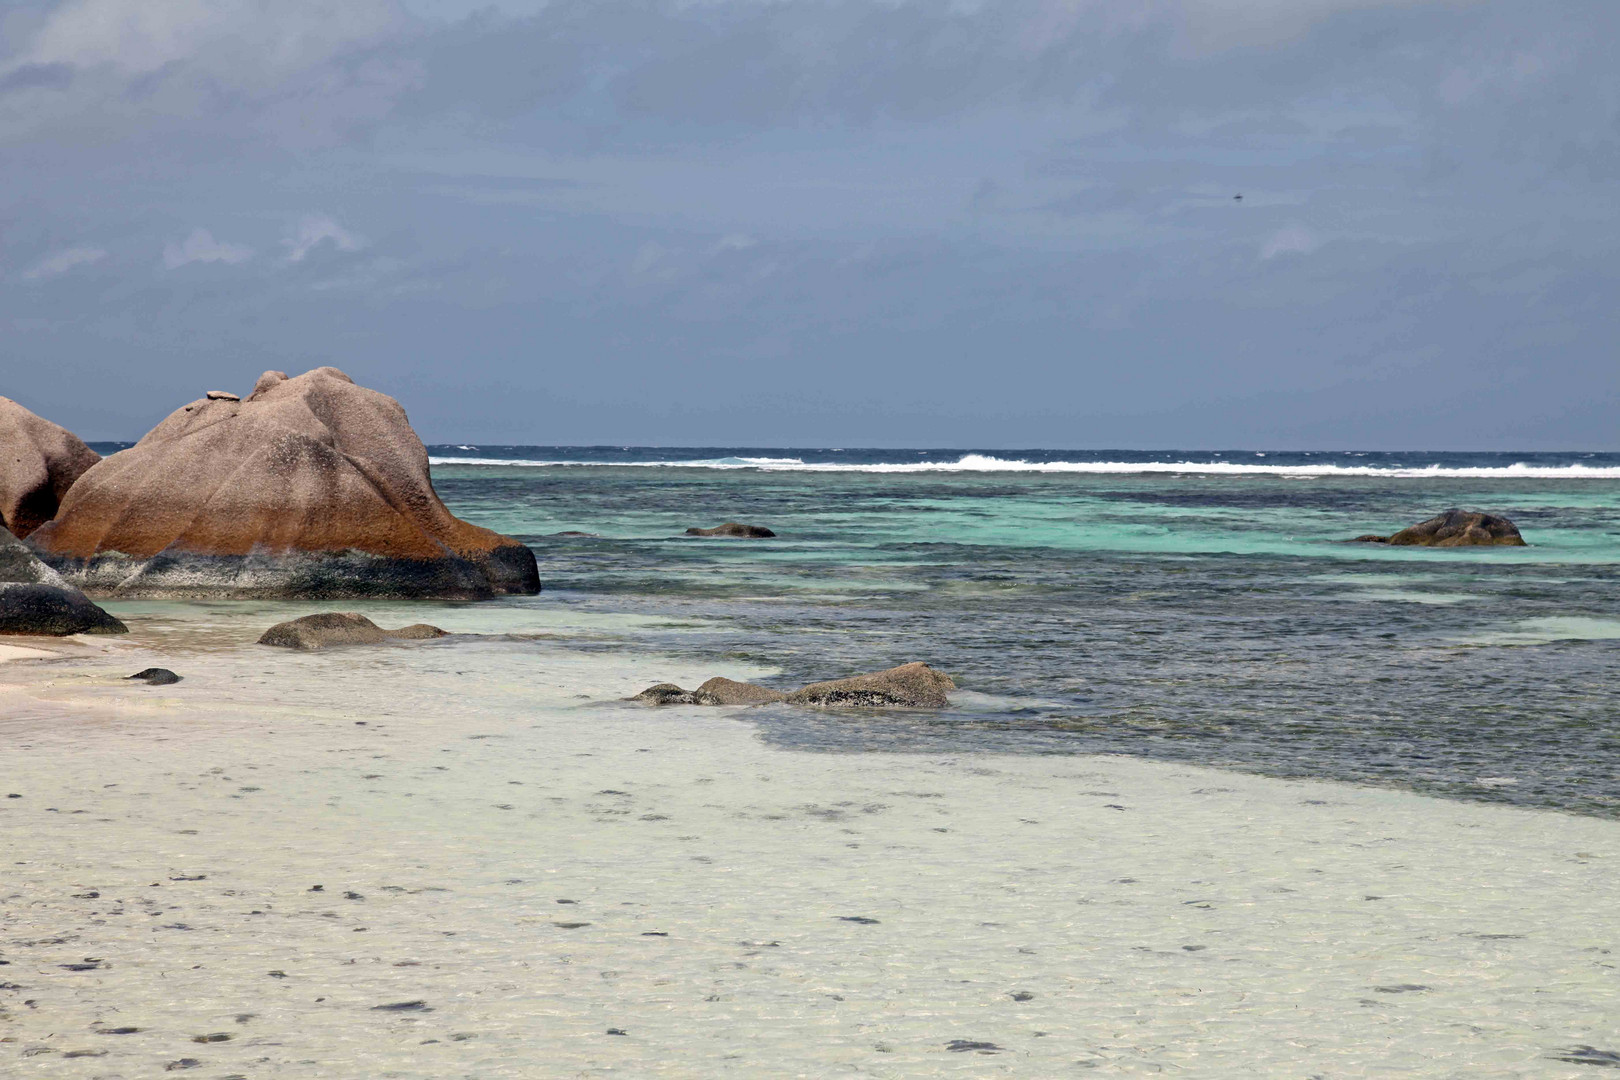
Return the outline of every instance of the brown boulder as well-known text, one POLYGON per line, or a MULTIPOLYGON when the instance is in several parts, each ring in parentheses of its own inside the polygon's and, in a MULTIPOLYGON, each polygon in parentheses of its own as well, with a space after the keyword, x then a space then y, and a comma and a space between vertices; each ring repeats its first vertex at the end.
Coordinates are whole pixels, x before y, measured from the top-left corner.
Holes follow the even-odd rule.
POLYGON ((705 682, 694 692, 699 704, 736 705, 753 705, 783 701, 786 695, 774 690, 753 684, 735 681, 722 677, 714 677, 705 682))
POLYGON ((77 584, 127 595, 190 595, 323 597, 380 596, 483 598, 502 593, 536 594, 540 587, 533 553, 518 541, 452 517, 432 487, 425 449, 395 399, 356 385, 336 368, 324 367, 290 379, 279 372, 266 372, 245 401, 217 391, 172 413, 133 447, 95 464, 74 484, 53 520, 30 538, 46 559, 77 584))
POLYGON ((65 583, 57 573, 34 556, 24 543, 4 530, 0 530, 0 634, 16 634, 60 636, 81 633, 124 633, 127 629, 124 624, 93 603, 79 590, 65 583))
POLYGON ((1394 546, 1458 547, 1463 546, 1527 546, 1515 525, 1505 517, 1453 508, 1433 518, 1402 530, 1388 537, 1369 535, 1357 537, 1353 542, 1385 543, 1394 546))
POLYGON ((102 458, 70 432, 38 416, 9 398, 0 397, 0 522, 17 537, 24 537, 55 516, 61 501, 75 481, 102 458))
POLYGON ((882 671, 814 684, 788 695, 785 700, 790 703, 824 706, 890 706, 936 708, 943 707, 948 703, 947 691, 955 689, 955 682, 948 676, 919 661, 882 671))
POLYGON ((767 528, 751 525, 746 525, 735 522, 727 522, 712 528, 701 528, 695 527, 686 529, 686 535, 709 537, 759 538, 774 538, 777 534, 767 528))
POLYGON ((380 644, 395 640, 425 640, 447 636, 447 631, 425 624, 415 624, 395 630, 384 630, 360 614, 352 612, 325 612, 277 624, 268 629, 258 640, 259 644, 309 651, 337 645, 380 644))

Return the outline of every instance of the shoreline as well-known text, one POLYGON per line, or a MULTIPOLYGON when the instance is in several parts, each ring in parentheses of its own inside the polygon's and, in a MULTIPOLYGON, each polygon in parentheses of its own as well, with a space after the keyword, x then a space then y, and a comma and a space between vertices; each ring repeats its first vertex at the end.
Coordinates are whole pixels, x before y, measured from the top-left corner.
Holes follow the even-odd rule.
MULTIPOLYGON (((643 677, 649 661, 575 652, 552 640, 285 655, 179 626, 162 653, 187 681, 164 689, 111 682, 144 651, 139 640, 65 644, 73 660, 0 664, 0 714, 33 716, 0 753, 0 831, 12 864, 0 896, 0 960, 0 1057, 21 1076, 147 1075, 190 1058, 210 1075, 714 1076, 1131 1075, 1190 1069, 1200 1075, 1590 1075, 1574 1048, 1620 1051, 1620 997, 1609 952, 1620 938, 1620 822, 1319 781, 1284 780, 1132 758, 951 753, 816 754, 773 748, 728 709, 635 707, 606 699, 643 677)), ((224 626, 263 619, 235 610, 206 616, 224 626)))

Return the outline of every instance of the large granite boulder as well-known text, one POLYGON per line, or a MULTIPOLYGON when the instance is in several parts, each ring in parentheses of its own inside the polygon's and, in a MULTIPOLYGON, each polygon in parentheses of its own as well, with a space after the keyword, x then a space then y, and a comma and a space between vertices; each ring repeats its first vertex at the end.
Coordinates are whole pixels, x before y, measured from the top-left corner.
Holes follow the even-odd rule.
POLYGON ((1425 521, 1402 530, 1388 537, 1369 535, 1355 538, 1356 542, 1384 543, 1394 546, 1458 547, 1463 546, 1527 546, 1515 525, 1505 517, 1453 508, 1425 521))
POLYGON ((56 572, 38 560, 22 542, 5 530, 0 530, 0 634, 15 634, 60 636, 79 633, 125 633, 127 629, 124 624, 90 601, 81 591, 66 584, 56 572))
POLYGON ((218 391, 175 411, 134 446, 99 462, 77 479, 53 520, 29 537, 45 559, 78 586, 125 596, 360 597, 436 597, 478 599, 505 593, 534 594, 540 589, 535 557, 523 543, 453 517, 433 490, 425 449, 395 399, 358 386, 336 368, 322 367, 293 378, 267 371, 246 400, 218 391))
POLYGON ((258 640, 258 644, 310 651, 340 645, 381 644, 397 640, 427 640, 448 636, 446 631, 427 624, 414 624, 395 630, 385 630, 357 612, 327 612, 307 616, 273 625, 258 640))
POLYGON ((55 516, 61 501, 75 481, 100 460, 100 456, 69 431, 40 417, 10 399, 0 395, 0 523, 17 537, 24 537, 55 516))

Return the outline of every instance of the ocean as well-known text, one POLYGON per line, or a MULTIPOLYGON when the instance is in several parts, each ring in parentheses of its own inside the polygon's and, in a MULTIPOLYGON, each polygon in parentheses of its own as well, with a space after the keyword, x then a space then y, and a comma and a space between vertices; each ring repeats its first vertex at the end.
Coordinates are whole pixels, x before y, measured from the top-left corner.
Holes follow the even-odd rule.
POLYGON ((1335 779, 1459 798, 1620 817, 1620 724, 1615 679, 1620 653, 1620 453, 1088 452, 1037 450, 560 447, 465 445, 430 446, 436 488, 455 513, 528 542, 539 555, 544 594, 497 603, 562 607, 584 616, 632 616, 577 647, 645 658, 646 684, 665 681, 665 669, 741 663, 781 673, 770 681, 784 687, 920 659, 953 674, 962 690, 944 713, 837 714, 768 706, 747 713, 767 742, 813 752, 984 750, 1038 754, 1127 754, 1279 776, 1335 779), (1344 542, 1357 534, 1390 532, 1456 505, 1509 515, 1530 544, 1523 549, 1395 549, 1344 542), (731 520, 769 526, 777 540, 691 539, 683 530, 731 520))

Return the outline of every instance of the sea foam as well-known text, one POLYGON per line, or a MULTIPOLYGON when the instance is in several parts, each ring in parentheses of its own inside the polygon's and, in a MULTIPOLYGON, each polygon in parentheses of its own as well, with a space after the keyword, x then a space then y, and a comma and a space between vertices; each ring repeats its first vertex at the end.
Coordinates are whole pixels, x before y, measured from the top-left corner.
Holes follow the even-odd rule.
POLYGON ((806 462, 800 458, 734 457, 687 460, 614 461, 436 456, 429 458, 432 465, 535 467, 622 467, 844 473, 952 473, 956 472, 1070 474, 1150 474, 1267 475, 1304 478, 1324 477, 1435 478, 1489 479, 1496 478, 1573 479, 1620 479, 1620 467, 1581 465, 1533 465, 1519 461, 1506 466, 1448 467, 1435 464, 1420 466, 1374 466, 1323 464, 1289 464, 1186 460, 1169 462, 1083 461, 1032 461, 969 453, 954 462, 806 462))

